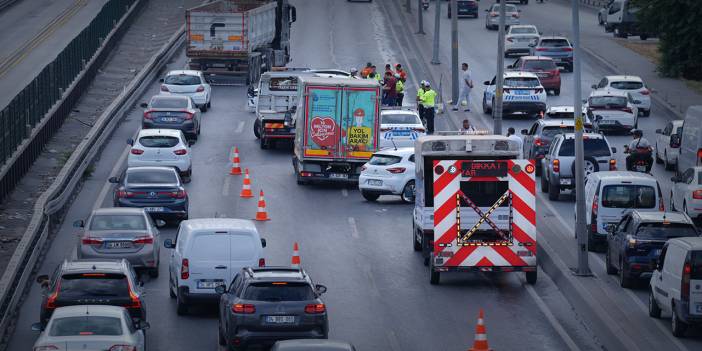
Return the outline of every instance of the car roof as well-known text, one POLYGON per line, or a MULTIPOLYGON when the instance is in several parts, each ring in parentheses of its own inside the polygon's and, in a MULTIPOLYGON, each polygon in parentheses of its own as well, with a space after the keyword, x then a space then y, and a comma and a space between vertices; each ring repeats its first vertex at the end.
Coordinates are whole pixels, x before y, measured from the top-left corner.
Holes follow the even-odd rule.
POLYGON ((682 126, 682 125, 684 122, 684 120, 673 120, 670 122, 672 122, 674 126, 682 126))
POLYGON ((282 351, 349 351, 353 350, 353 346, 346 342, 330 340, 312 339, 299 339, 295 340, 290 340, 278 341, 276 345, 276 349, 282 351))
POLYGON ((632 215, 639 217, 640 221, 645 222, 659 222, 664 221, 676 223, 687 223, 692 224, 690 217, 680 212, 640 211, 636 209, 631 210, 632 215))
POLYGON ((597 178, 601 180, 605 180, 638 181, 652 181, 657 182, 656 178, 649 174, 640 172, 624 171, 601 171, 590 174, 588 177, 597 178))
POLYGON ((572 119, 565 119, 552 118, 548 119, 540 119, 536 122, 546 127, 547 126, 559 126, 561 125, 574 126, 574 120, 572 119))
POLYGON ((96 271, 105 272, 123 273, 127 263, 122 259, 78 259, 76 260, 65 260, 62 265, 62 273, 69 273, 94 272, 96 271))
POLYGON ((396 148, 389 147, 391 148, 382 149, 376 152, 374 155, 381 154, 379 155, 401 156, 405 156, 409 154, 413 154, 415 150, 414 147, 403 147, 395 149, 396 148))
POLYGON ((140 166, 138 167, 128 167, 126 171, 128 172, 137 170, 154 171, 170 171, 175 172, 175 168, 171 167, 161 166, 140 166))
POLYGON ((627 97, 629 92, 625 91, 605 89, 604 89, 602 90, 593 90, 590 95, 590 97, 605 96, 612 96, 627 97))
POLYGON ((538 77, 535 73, 523 71, 505 71, 504 77, 507 78, 517 78, 521 77, 528 78, 534 78, 538 79, 538 77))
POLYGON ((643 82, 641 78, 639 76, 627 75, 610 75, 612 76, 608 76, 604 77, 607 78, 609 82, 610 81, 630 81, 643 82))
MULTIPOLYGON (((602 134, 596 133, 583 133, 583 137, 585 138, 592 139, 606 139, 602 134)), ((559 135, 563 135, 564 138, 568 139, 572 139, 575 137, 575 133, 565 133, 559 135)))
POLYGON ((75 305, 56 308, 52 315, 53 318, 77 316, 94 315, 101 316, 122 317, 124 312, 125 308, 120 306, 106 305, 75 305))
POLYGON ((509 27, 510 29, 515 28, 536 28, 536 26, 534 25, 520 24, 522 25, 512 25, 509 27))
POLYGON ((683 246, 690 250, 693 250, 698 251, 702 250, 702 237, 681 237, 677 238, 673 238, 668 240, 668 243, 675 242, 680 243, 682 247, 683 246))
POLYGON ((528 55, 530 56, 521 56, 520 59, 523 60, 540 60, 549 61, 553 61, 553 60, 551 57, 541 56, 528 55))
POLYGON ((270 266, 266 267, 247 268, 245 269, 251 276, 251 278, 257 281, 262 281, 266 282, 271 281, 307 281, 307 274, 300 268, 270 266))
POLYGON ((187 99, 190 97, 183 95, 159 95, 161 94, 152 96, 152 100, 155 99, 160 99, 169 100, 167 99, 176 100, 182 100, 187 99))
POLYGON ((180 135, 181 131, 176 129, 169 129, 163 128, 165 129, 141 129, 138 134, 138 137, 147 136, 159 135, 172 136, 178 137, 180 135))
POLYGON ((198 75, 202 72, 195 70, 172 70, 167 73, 166 76, 175 75, 198 75))
POLYGON ((117 207, 111 207, 109 208, 100 208, 93 211, 92 214, 93 216, 98 215, 135 215, 133 214, 144 215, 146 211, 142 208, 117 207))
POLYGON ((406 107, 408 108, 382 108, 381 111, 381 115, 386 114, 401 114, 414 115, 418 115, 418 112, 412 108, 406 107))
POLYGON ((188 229, 192 231, 205 230, 223 231, 233 229, 244 229, 257 232, 256 227, 252 221, 247 219, 223 218, 199 218, 197 219, 191 219, 180 222, 181 229, 188 229))

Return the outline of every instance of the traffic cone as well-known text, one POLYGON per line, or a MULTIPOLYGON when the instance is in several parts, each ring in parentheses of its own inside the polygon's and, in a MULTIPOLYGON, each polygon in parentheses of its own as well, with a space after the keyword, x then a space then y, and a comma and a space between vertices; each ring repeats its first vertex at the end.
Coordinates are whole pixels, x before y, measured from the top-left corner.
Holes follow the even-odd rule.
POLYGON ((476 332, 473 347, 467 351, 493 351, 489 348, 487 339, 486 328, 484 324, 484 314, 483 309, 479 309, 479 316, 478 321, 476 327, 476 332))
POLYGON ((256 215, 255 220, 260 221, 266 221, 270 220, 270 219, 267 214, 266 209, 266 204, 264 198, 264 194, 263 190, 260 190, 260 194, 258 204, 258 209, 256 215))
POLYGON ((234 147, 234 153, 232 162, 232 166, 230 171, 230 175, 241 175, 242 173, 240 166, 240 161, 239 156, 238 147, 234 147))
POLYGON ((249 175, 249 171, 247 167, 245 170, 245 177, 244 177, 242 189, 240 193, 240 197, 244 198, 248 198, 253 197, 252 191, 251 188, 251 183, 249 175))
POLYGON ((299 246, 297 242, 295 242, 294 245, 293 251, 293 255, 291 261, 291 267, 296 268, 300 268, 301 260, 300 262, 299 250, 299 246))

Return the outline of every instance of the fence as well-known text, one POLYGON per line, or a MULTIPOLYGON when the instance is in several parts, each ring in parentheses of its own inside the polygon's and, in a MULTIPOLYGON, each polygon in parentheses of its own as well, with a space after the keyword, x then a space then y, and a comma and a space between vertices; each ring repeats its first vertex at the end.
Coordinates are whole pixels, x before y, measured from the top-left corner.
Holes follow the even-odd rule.
POLYGON ((40 74, 18 94, 11 101, 0 113, 0 188, 0 200, 4 199, 30 167, 39 155, 46 143, 60 127, 83 90, 90 82, 96 73, 96 69, 92 70, 86 79, 80 79, 79 83, 67 94, 68 88, 76 79, 100 47, 105 39, 135 0, 109 0, 93 20, 60 52, 56 58, 43 69, 40 74))

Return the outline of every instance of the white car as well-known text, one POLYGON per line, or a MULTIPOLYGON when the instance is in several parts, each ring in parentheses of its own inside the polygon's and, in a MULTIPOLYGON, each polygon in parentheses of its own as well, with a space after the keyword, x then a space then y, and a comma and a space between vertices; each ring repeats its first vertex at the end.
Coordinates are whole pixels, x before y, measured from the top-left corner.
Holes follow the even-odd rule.
POLYGON ((702 166, 697 166, 692 168, 689 168, 677 176, 672 177, 673 183, 671 190, 671 206, 672 210, 682 211, 692 218, 699 218, 702 214, 702 166))
POLYGON ((682 134, 682 128, 684 120, 674 120, 667 123, 665 128, 656 130, 657 135, 655 145, 655 154, 657 163, 663 163, 666 170, 673 170, 676 164, 680 153, 680 149, 682 134))
POLYGON ((143 129, 139 131, 136 140, 130 138, 127 142, 131 147, 127 162, 129 168, 133 167, 156 166, 172 167, 176 168, 184 182, 191 181, 192 171, 191 150, 188 142, 182 131, 174 129, 143 129))
POLYGON ((630 93, 624 92, 617 90, 594 90, 586 101, 587 115, 589 119, 593 122, 593 129, 597 132, 623 132, 627 133, 633 129, 638 128, 638 110, 635 104, 638 101, 633 99, 630 93))
POLYGON ((416 139, 422 136, 426 135, 426 130, 417 111, 413 109, 407 109, 392 108, 381 110, 380 143, 380 149, 390 148, 413 147, 416 139))
MULTIPOLYGON (((519 113, 529 116, 539 115, 546 111, 546 107, 547 93, 536 74, 530 72, 516 71, 507 71, 504 75, 503 113, 506 115, 519 113)), ((486 88, 484 92, 482 104, 483 108, 483 112, 487 114, 492 112, 495 102, 496 76, 490 81, 485 81, 486 88)))
POLYGON ((638 76, 622 75, 615 76, 606 76, 597 84, 592 85, 592 88, 598 90, 603 90, 629 92, 633 98, 639 102, 635 104, 639 112, 643 116, 649 116, 651 107, 651 90, 647 88, 642 79, 638 76))
POLYGON ((400 195, 403 201, 409 203, 414 202, 415 186, 415 159, 413 146, 404 148, 392 149, 386 149, 375 153, 367 163, 363 166, 359 179, 359 189, 363 197, 369 201, 376 201, 380 195, 400 195))
POLYGON ((175 70, 168 73, 161 81, 162 84, 160 90, 162 94, 184 95, 192 98, 196 105, 202 112, 206 112, 211 106, 211 98, 212 90, 210 85, 201 71, 189 70, 175 70))
POLYGON ((505 58, 512 54, 522 54, 529 55, 531 51, 531 47, 537 43, 540 37, 540 33, 535 25, 514 25, 510 26, 505 36, 505 58))
POLYGON ((32 324, 32 330, 42 332, 35 343, 33 350, 114 350, 145 351, 145 338, 144 331, 149 328, 149 324, 144 321, 134 322, 124 307, 105 305, 74 305, 76 306, 59 307, 53 313, 47 325, 43 329, 41 323, 32 324))

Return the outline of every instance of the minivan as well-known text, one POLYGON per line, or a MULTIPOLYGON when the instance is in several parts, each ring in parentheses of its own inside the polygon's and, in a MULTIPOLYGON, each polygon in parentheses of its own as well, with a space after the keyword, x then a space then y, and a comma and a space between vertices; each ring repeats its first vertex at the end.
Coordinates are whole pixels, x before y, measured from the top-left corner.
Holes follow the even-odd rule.
POLYGON ((690 168, 701 165, 700 161, 702 158, 702 105, 688 107, 682 127, 682 135, 676 167, 677 175, 690 168))
POLYGON ((177 311, 179 315, 187 313, 189 305, 195 302, 219 302, 220 295, 216 293, 215 288, 220 285, 227 285, 243 267, 265 267, 265 259, 263 255, 263 249, 266 245, 266 240, 261 238, 253 222, 249 220, 222 218, 204 218, 188 220, 181 222, 174 240, 168 239, 163 243, 166 248, 173 249, 169 264, 169 290, 171 298, 175 298, 177 302, 177 311))
POLYGON ((662 313, 671 314, 671 327, 673 335, 677 337, 683 337, 689 326, 702 325, 702 238, 698 237, 672 238, 665 244, 658 259, 657 266, 650 279, 649 300, 649 315, 654 318, 660 318, 662 313))
POLYGON ((644 173, 625 171, 606 171, 602 172, 591 173, 586 179, 585 189, 586 223, 588 239, 588 247, 591 251, 597 244, 606 244, 609 227, 619 223, 625 211, 629 209, 636 209, 640 212, 653 211, 664 211, 664 201, 659 183, 653 176, 644 173))

